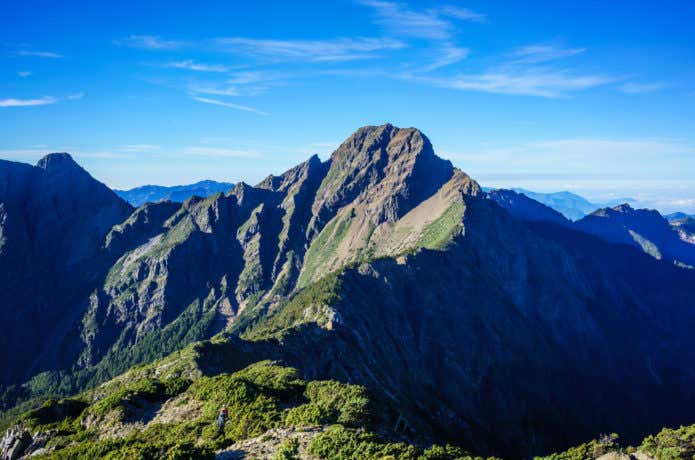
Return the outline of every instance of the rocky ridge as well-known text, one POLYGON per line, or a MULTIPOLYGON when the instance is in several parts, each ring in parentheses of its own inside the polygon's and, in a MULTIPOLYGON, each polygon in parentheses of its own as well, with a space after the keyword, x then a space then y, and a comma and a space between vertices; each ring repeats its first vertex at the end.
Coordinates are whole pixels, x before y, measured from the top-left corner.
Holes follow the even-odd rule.
MULTIPOLYGON (((131 209, 121 201, 98 208, 124 210, 110 226, 99 227, 98 242, 83 249, 81 270, 89 271, 75 296, 53 287, 52 298, 72 299, 62 327, 51 330, 50 345, 29 369, 13 362, 19 377, 43 370, 50 371, 5 391, 4 401, 19 401, 48 394, 71 394, 196 341, 222 333, 232 343, 243 337, 243 347, 258 357, 280 360, 298 368, 306 379, 337 379, 367 386, 397 411, 386 412, 408 437, 461 444, 477 452, 526 456, 565 447, 602 431, 619 431, 634 439, 667 424, 684 422, 693 409, 692 330, 694 323, 693 272, 647 256, 631 245, 613 244, 563 223, 556 215, 516 196, 509 200, 489 199, 474 180, 435 155, 429 140, 419 131, 386 125, 360 128, 323 163, 316 156, 279 176, 270 176, 256 186, 240 183, 230 192, 178 203, 162 202, 131 209)), ((2 210, 24 206, 13 188, 2 197, 2 210)), ((16 165, 10 180, 22 182, 36 173, 29 167, 16 165)), ((68 162, 63 156, 45 161, 47 169, 68 162)), ((20 240, 8 240, 1 248, 21 248, 20 240)), ((12 214, 3 210, 0 222, 9 222, 12 214)), ((84 176, 62 176, 69 183, 84 176)), ((50 266, 40 258, 35 267, 50 266)))

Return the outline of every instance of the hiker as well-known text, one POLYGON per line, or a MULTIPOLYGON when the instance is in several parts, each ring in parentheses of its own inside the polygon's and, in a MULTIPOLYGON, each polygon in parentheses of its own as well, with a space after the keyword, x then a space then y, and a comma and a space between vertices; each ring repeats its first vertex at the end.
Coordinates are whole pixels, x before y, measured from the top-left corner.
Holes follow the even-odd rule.
POLYGON ((228 411, 226 403, 224 404, 223 404, 221 408, 218 416, 217 421, 218 432, 221 433, 224 431, 224 427, 227 419, 228 413, 228 411))

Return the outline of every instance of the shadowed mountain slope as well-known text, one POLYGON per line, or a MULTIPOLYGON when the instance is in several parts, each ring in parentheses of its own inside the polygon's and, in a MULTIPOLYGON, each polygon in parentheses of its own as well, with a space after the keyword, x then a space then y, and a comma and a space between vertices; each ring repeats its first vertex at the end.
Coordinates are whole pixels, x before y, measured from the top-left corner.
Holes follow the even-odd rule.
MULTIPOLYGON (((168 202, 148 204, 133 211, 116 197, 123 208, 88 250, 92 260, 78 292, 70 298, 69 327, 50 329, 50 347, 39 353, 35 365, 11 362, 18 377, 46 370, 27 384, 7 388, 2 399, 5 409, 19 401, 80 391, 138 364, 156 359, 195 341, 222 333, 260 358, 281 359, 298 368, 306 378, 333 378, 366 386, 397 410, 391 421, 408 438, 460 443, 479 452, 524 456, 564 448, 602 432, 618 431, 634 438, 670 423, 686 423, 695 411, 692 329, 695 325, 695 273, 645 255, 624 237, 634 228, 625 225, 601 238, 577 231, 561 215, 520 194, 498 190, 485 197, 476 181, 435 155, 429 140, 417 129, 387 125, 359 128, 323 163, 315 156, 279 176, 270 176, 254 187, 240 182, 230 193, 191 198, 180 204, 168 202)), ((633 230, 646 240, 648 225, 633 230)), ((33 170, 22 164, 20 175, 33 170)))
POLYGON ((634 209, 626 204, 610 208, 605 208, 598 210, 575 223, 577 228, 588 233, 594 234, 610 242, 638 246, 653 257, 691 266, 695 266, 695 246, 681 239, 678 234, 671 226, 667 220, 654 210, 634 209))
POLYGON ((559 212, 547 205, 542 204, 536 200, 528 197, 525 193, 519 193, 512 190, 500 189, 488 191, 487 196, 511 214, 519 219, 531 221, 543 221, 552 222, 561 225, 570 225, 570 222, 559 212))
POLYGON ((105 186, 92 178, 65 153, 53 153, 41 159, 36 166, 0 161, 0 271, 4 274, 0 283, 0 322, 5 326, 0 338, 0 366, 3 370, 0 380, 6 382, 19 377, 24 379, 45 346, 55 334, 65 333, 72 325, 65 322, 82 314, 74 308, 76 302, 85 297, 87 289, 108 265, 97 256, 104 238, 113 225, 123 220, 132 212, 132 208, 105 186))

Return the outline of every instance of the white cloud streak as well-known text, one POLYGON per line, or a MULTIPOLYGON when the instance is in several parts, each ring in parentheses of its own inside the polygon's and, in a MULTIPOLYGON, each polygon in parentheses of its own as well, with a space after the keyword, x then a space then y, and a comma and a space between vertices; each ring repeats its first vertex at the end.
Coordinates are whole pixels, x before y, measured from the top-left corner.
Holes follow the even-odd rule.
POLYGON ((450 19, 479 22, 487 22, 486 16, 469 9, 452 6, 447 6, 421 11, 416 11, 399 2, 380 0, 357 0, 360 4, 372 8, 378 17, 378 23, 397 34, 433 40, 447 40, 451 38, 455 30, 455 26, 450 19))
POLYGON ((511 54, 515 63, 530 64, 534 64, 551 61, 563 58, 574 56, 585 52, 587 48, 565 48, 552 44, 535 44, 520 47, 511 54))
POLYGON ((336 62, 375 58, 378 51, 399 49, 406 47, 404 43, 398 40, 387 38, 344 38, 332 40, 286 40, 254 39, 238 37, 231 38, 218 38, 213 41, 221 50, 226 52, 280 61, 291 60, 315 62, 336 62))
POLYGON ((190 88, 192 92, 196 93, 223 96, 228 96, 232 97, 241 95, 241 93, 237 87, 232 86, 228 87, 214 86, 194 86, 190 88))
POLYGON ((482 23, 486 23, 488 20, 486 15, 472 10, 471 9, 453 6, 444 6, 439 9, 439 13, 442 15, 465 21, 477 22, 482 23))
POLYGON ((127 144, 119 149, 125 152, 148 152, 160 150, 161 147, 159 145, 147 144, 127 144))
POLYGON ((161 37, 152 35, 132 35, 124 39, 113 41, 116 45, 120 46, 151 50, 177 50, 187 45, 187 42, 183 41, 162 39, 161 37))
POLYGON ((210 157, 235 158, 257 158, 260 156, 257 152, 249 150, 241 150, 211 147, 197 146, 196 146, 186 148, 181 152, 186 155, 210 157))
POLYGON ((21 107, 40 106, 54 104, 62 100, 75 100, 80 99, 85 95, 82 93, 76 93, 78 94, 71 95, 61 98, 49 96, 44 96, 39 98, 27 99, 9 98, 0 100, 0 107, 21 107))
POLYGON ((424 68, 424 71, 428 72, 447 66, 454 64, 466 58, 470 53, 470 49, 455 46, 447 43, 436 52, 437 56, 434 62, 424 68))
POLYGON ((164 67, 175 68, 179 69, 190 70, 200 72, 217 72, 222 73, 230 71, 230 67, 222 65, 216 64, 208 64, 196 62, 192 60, 185 60, 183 61, 178 61, 170 62, 164 65, 164 67))
POLYGON ((18 76, 24 78, 28 77, 32 75, 32 72, 28 71, 20 71, 16 73, 18 76))
POLYGON ((53 52, 41 51, 37 51, 21 50, 16 52, 17 55, 24 56, 40 57, 54 59, 58 59, 63 58, 63 55, 53 52))
POLYGON ((254 108, 242 105, 226 102, 215 99, 206 98, 197 96, 191 96, 191 98, 199 102, 226 107, 238 110, 254 113, 261 115, 269 115, 268 113, 254 108))
POLYGON ((564 97, 574 92, 606 85, 615 81, 612 77, 600 75, 577 75, 562 71, 542 70, 532 70, 490 72, 479 74, 461 74, 450 77, 434 77, 407 75, 401 75, 403 79, 439 87, 468 91, 474 91, 501 94, 537 96, 548 98, 564 97))
POLYGON ((689 172, 691 165, 695 166, 695 145, 676 139, 650 138, 640 139, 571 138, 530 142, 507 147, 489 147, 466 153, 454 154, 450 156, 458 160, 473 173, 481 174, 507 175, 512 174, 516 177, 544 174, 556 175, 561 172, 565 177, 595 177, 599 175, 615 178, 633 178, 638 176, 654 178, 665 177, 674 178, 674 165, 679 164, 689 172), (600 164, 599 173, 596 166, 600 164))
POLYGON ((0 107, 18 107, 39 106, 53 104, 58 102, 58 98, 48 96, 44 96, 44 97, 32 99, 20 99, 12 98, 4 99, 0 100, 0 107))
POLYGON ((627 82, 620 87, 621 91, 627 94, 639 94, 650 93, 658 91, 662 89, 666 88, 666 84, 660 82, 650 83, 641 83, 627 82))

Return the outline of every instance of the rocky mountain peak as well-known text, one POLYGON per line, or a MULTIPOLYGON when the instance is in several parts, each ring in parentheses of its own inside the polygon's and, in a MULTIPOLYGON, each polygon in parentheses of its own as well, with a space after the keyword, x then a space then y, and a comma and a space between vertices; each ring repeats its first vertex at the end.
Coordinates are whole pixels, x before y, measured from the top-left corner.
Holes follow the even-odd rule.
POLYGON ((419 155, 430 156, 435 156, 432 146, 428 138, 419 130, 415 128, 398 128, 389 123, 378 126, 364 126, 355 131, 331 156, 331 163, 355 163, 377 161, 381 155, 385 154, 394 159, 398 157, 410 157, 419 155))
POLYGON ((629 213, 634 211, 634 207, 633 209, 628 203, 623 203, 621 204, 613 207, 612 209, 617 212, 625 213, 629 213))
POLYGON ((310 227, 317 229, 330 220, 338 208, 352 202, 365 211, 374 225, 387 221, 395 221, 435 192, 453 176, 453 167, 451 163, 436 156, 430 142, 424 134, 415 128, 398 128, 390 124, 378 126, 365 126, 353 133, 331 156, 329 169, 317 193, 313 208, 316 218, 310 227))
POLYGON ((69 153, 63 152, 57 153, 49 153, 38 161, 36 166, 50 173, 54 172, 58 172, 66 170, 82 169, 74 160, 69 153))

